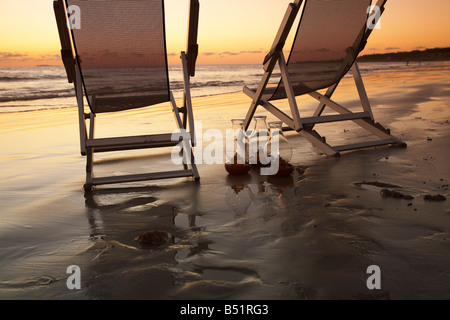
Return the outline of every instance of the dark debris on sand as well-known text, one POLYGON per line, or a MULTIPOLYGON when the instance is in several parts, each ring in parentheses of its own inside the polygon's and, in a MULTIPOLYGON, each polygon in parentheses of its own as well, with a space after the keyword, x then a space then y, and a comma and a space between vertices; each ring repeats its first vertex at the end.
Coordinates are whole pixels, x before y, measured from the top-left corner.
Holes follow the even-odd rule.
POLYGON ((380 194, 384 197, 394 198, 399 199, 411 200, 415 198, 414 197, 410 195, 404 194, 400 192, 392 190, 386 189, 382 189, 380 192, 380 194))
POLYGON ((437 195, 426 195, 424 196, 424 200, 429 201, 445 201, 448 199, 444 196, 439 194, 437 195))
POLYGON ((149 231, 143 232, 140 235, 140 236, 135 239, 137 241, 143 245, 152 246, 159 246, 167 243, 171 237, 171 235, 169 232, 157 230, 151 230, 153 231, 149 231))

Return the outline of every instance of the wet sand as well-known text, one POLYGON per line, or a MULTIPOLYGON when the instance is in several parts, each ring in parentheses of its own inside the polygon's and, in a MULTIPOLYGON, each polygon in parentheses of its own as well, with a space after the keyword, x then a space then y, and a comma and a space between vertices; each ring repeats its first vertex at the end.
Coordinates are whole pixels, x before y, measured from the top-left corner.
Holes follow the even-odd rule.
MULTIPOLYGON (((450 63, 444 63, 439 67, 376 73, 364 79, 376 120, 408 144, 408 148, 382 147, 344 153, 338 158, 325 156, 300 136, 288 132, 287 137, 294 147, 292 163, 296 169, 291 177, 281 178, 260 175, 257 168, 245 176, 229 176, 221 164, 199 164, 201 180, 198 184, 190 179, 177 179, 97 187, 93 192, 83 192, 85 159, 79 155, 77 118, 76 109, 3 114, 0 120, 0 133, 2 143, 0 193, 0 299, 147 299, 151 300, 214 299, 294 300, 299 299, 450 299, 450 150, 450 63), (145 246, 135 240, 143 231, 160 230, 171 233, 169 241, 161 246, 145 246), (75 264, 81 269, 81 290, 68 290, 66 268, 75 264), (370 275, 366 271, 370 265, 378 265, 381 271, 381 289, 368 290, 366 282, 370 275), (426 195, 443 195, 447 200, 441 201, 425 200, 426 195), (410 196, 405 198, 389 196, 383 189, 410 196)), ((243 93, 194 98, 195 118, 201 122, 202 130, 218 129, 224 133, 231 125, 230 118, 244 117, 250 102, 243 93)), ((145 109, 98 118, 98 136, 127 133, 146 134, 163 129, 174 120, 166 104, 153 116, 145 109)), ((169 153, 158 150, 140 150, 126 153, 102 154, 96 157, 96 172, 116 174, 168 169, 172 166, 169 153)), ((349 122, 320 126, 328 141, 339 143, 365 138, 365 134, 349 122)), ((356 93, 351 79, 344 79, 335 95, 337 101, 354 109, 357 105, 356 93)), ((301 98, 304 116, 309 116, 317 103, 301 98)), ((209 145, 209 141, 203 141, 203 150, 209 145)))

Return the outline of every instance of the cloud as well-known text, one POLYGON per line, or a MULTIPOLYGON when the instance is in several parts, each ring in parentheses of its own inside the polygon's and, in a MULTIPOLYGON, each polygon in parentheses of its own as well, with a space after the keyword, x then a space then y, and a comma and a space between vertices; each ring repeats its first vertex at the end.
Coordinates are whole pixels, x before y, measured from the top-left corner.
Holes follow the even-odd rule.
POLYGON ((16 53, 6 52, 0 52, 0 59, 10 59, 23 58, 27 58, 28 56, 29 55, 16 53))
POLYGON ((0 52, 0 63, 4 63, 9 64, 13 63, 16 64, 20 64, 24 62, 27 62, 36 60, 35 58, 31 57, 27 54, 16 53, 8 52, 0 52))
POLYGON ((49 54, 45 55, 41 55, 40 58, 43 59, 47 59, 51 60, 60 59, 61 57, 60 55, 56 54, 49 54))
POLYGON ((385 50, 398 50, 401 48, 397 47, 389 47, 385 48, 385 50))
POLYGON ((61 56, 58 54, 41 54, 32 56, 27 53, 7 52, 0 52, 0 61, 1 65, 35 65, 45 63, 50 63, 52 64, 61 62, 61 56))
POLYGON ((220 53, 220 55, 230 55, 234 56, 244 54, 259 54, 263 52, 261 51, 248 51, 232 52, 227 52, 229 51, 220 53))
POLYGON ((225 51, 223 52, 201 52, 200 54, 204 56, 212 56, 217 55, 222 58, 225 56, 236 56, 244 54, 260 54, 264 52, 259 50, 249 51, 243 51, 245 50, 238 52, 225 51))
POLYGON ((249 53, 250 54, 259 54, 263 52, 259 50, 256 51, 240 51, 241 54, 249 53))
POLYGON ((221 55, 230 55, 235 56, 233 55, 238 55, 241 53, 232 52, 226 51, 228 52, 222 52, 218 54, 221 55))
POLYGON ((24 59, 27 60, 32 60, 38 62, 46 62, 52 61, 59 62, 61 58, 61 56, 57 54, 49 54, 45 55, 41 55, 38 57, 31 57, 24 59))
MULTIPOLYGON (((106 57, 116 57, 118 56, 118 52, 111 52, 110 50, 106 49, 98 52, 97 55, 101 56, 106 57)), ((80 55, 86 56, 91 54, 89 51, 88 53, 83 53, 79 55, 82 56, 80 55)), ((96 55, 95 53, 92 53, 92 55, 96 55)))

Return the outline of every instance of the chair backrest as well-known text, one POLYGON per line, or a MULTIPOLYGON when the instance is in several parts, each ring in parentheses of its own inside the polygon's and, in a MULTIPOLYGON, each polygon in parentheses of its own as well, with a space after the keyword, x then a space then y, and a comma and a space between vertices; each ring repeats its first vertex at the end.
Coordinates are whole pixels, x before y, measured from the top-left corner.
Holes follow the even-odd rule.
POLYGON ((74 59, 74 53, 72 44, 71 37, 69 30, 67 26, 67 13, 66 6, 63 0, 55 0, 53 3, 55 16, 58 29, 61 46, 61 56, 66 72, 69 84, 75 82, 76 75, 74 59))
POLYGON ((65 7, 69 8, 69 21, 71 25, 71 35, 82 77, 86 97, 89 105, 94 113, 109 112, 148 106, 170 100, 170 92, 166 48, 165 31, 164 0, 125 0, 103 1, 69 0, 57 0, 65 2, 65 7), (78 16, 70 15, 71 9, 76 9, 78 16))
MULTIPOLYGON (((295 95, 300 95, 329 87, 337 82, 348 72, 362 48, 364 43, 368 16, 368 9, 371 4, 372 0, 305 0, 300 20, 287 63, 289 74, 295 95)), ((286 98, 284 84, 280 81, 277 89, 270 100, 286 98)))

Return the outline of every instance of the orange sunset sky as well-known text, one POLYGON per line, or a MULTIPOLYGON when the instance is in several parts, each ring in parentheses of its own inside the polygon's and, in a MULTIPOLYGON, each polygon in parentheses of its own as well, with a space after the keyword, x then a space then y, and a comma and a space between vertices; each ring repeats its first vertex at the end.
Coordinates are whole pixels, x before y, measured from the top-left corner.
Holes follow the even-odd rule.
MULTIPOLYGON (((199 44, 200 48, 198 64, 206 64, 261 63, 273 40, 287 6, 293 0, 200 0, 199 44)), ((52 0, 0 0, 0 66, 16 66, 50 64, 61 65, 59 53, 60 47, 53 11, 52 0)), ((450 47, 450 25, 448 16, 450 12, 450 0, 388 0, 385 13, 381 20, 381 28, 374 31, 363 54, 391 52, 440 47, 450 47)), ((170 63, 174 64, 179 63, 179 52, 185 50, 188 4, 189 0, 165 0, 166 8, 167 43, 170 63)))

